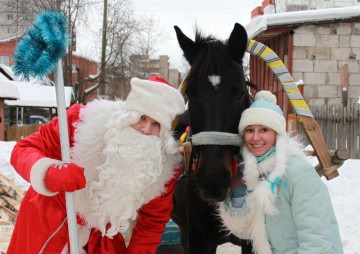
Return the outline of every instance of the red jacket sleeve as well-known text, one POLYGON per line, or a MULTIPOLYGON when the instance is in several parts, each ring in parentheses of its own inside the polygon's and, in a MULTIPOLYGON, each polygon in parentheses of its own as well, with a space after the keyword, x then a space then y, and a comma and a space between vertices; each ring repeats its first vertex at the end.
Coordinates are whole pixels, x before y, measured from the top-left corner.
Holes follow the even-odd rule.
POLYGON ((175 187, 176 182, 180 173, 180 169, 178 169, 175 174, 173 178, 167 182, 166 186, 166 191, 160 196, 152 200, 146 204, 139 210, 138 217, 129 245, 127 249, 127 254, 154 254, 156 251, 160 243, 162 235, 165 229, 166 224, 170 219, 170 214, 172 210, 173 206, 173 198, 172 198, 175 187))
MULTIPOLYGON (((22 176, 26 181, 30 182, 30 175, 33 165, 40 159, 46 157, 54 159, 61 160, 61 152, 59 132, 58 122, 58 118, 56 117, 48 123, 41 126, 37 132, 18 141, 15 145, 12 151, 10 162, 20 176, 22 176)), ((75 104, 67 110, 68 127, 70 142, 71 147, 73 143, 72 137, 74 132, 74 122, 79 121, 79 112, 82 105, 75 104)))

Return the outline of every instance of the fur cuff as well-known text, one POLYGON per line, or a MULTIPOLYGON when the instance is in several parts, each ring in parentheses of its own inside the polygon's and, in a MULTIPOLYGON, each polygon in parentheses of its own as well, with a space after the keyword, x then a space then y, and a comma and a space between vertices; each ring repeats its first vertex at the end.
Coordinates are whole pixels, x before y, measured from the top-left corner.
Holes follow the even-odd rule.
POLYGON ((249 225, 251 224, 251 214, 249 214, 247 209, 237 209, 237 210, 229 208, 225 203, 226 202, 220 202, 222 203, 218 203, 218 212, 220 217, 223 222, 224 225, 233 233, 242 239, 251 239, 250 234, 250 229, 249 225))
POLYGON ((53 165, 59 162, 59 161, 53 159, 47 158, 43 158, 39 160, 33 165, 33 166, 31 170, 30 177, 30 182, 35 191, 39 193, 40 194, 47 196, 53 196, 57 194, 59 193, 57 192, 52 192, 47 189, 44 183, 45 177, 48 169, 53 165))

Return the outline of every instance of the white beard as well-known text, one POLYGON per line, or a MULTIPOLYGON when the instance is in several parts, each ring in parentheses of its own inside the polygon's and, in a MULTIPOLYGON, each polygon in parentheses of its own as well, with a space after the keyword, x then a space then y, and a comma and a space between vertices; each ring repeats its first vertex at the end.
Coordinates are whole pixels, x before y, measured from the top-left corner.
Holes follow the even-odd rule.
MULTIPOLYGON (((129 221, 135 219, 139 208, 161 194, 165 190, 164 185, 174 175, 174 168, 179 158, 174 149, 169 149, 169 145, 164 145, 162 141, 159 137, 143 134, 130 127, 112 127, 106 126, 107 130, 99 143, 95 143, 93 147, 87 149, 81 145, 73 147, 73 160, 79 165, 84 167, 87 184, 85 188, 75 192, 75 197, 76 209, 79 214, 84 220, 89 228, 95 227, 101 231, 103 235, 113 236, 119 232, 125 232, 129 225, 129 221), (106 230, 106 225, 110 223, 111 227, 106 230)), ((87 137, 86 132, 82 133, 87 137)))

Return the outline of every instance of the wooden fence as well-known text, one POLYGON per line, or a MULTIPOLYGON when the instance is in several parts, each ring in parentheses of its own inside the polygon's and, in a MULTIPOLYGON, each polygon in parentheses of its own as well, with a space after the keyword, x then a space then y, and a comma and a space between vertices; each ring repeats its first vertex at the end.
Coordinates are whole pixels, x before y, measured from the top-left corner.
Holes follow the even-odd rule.
MULTIPOLYGON (((322 131, 327 146, 331 151, 341 147, 349 149, 351 159, 360 159, 360 104, 356 103, 352 103, 345 107, 341 105, 310 106, 310 108, 322 131)), ((299 134, 305 137, 303 140, 307 142, 306 137, 299 123, 297 129, 299 134)))
POLYGON ((41 124, 23 124, 23 125, 16 126, 18 125, 10 126, 8 126, 6 127, 5 138, 6 141, 17 141, 37 131, 40 125, 41 124))

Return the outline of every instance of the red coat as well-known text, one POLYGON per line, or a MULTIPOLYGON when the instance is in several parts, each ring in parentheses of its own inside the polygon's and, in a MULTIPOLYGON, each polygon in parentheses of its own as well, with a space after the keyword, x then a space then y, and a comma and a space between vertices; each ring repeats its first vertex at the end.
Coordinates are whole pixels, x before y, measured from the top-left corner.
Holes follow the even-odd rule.
MULTIPOLYGON (((18 214, 10 244, 7 251, 7 254, 60 253, 68 242, 68 233, 66 215, 65 193, 59 193, 54 196, 45 196, 36 192, 31 185, 23 200, 18 214)), ((165 228, 165 224, 169 221, 172 208, 172 195, 174 190, 174 186, 178 173, 166 184, 166 191, 161 195, 142 206, 138 212, 138 217, 136 225, 133 231, 130 243, 126 250, 122 236, 120 233, 112 239, 105 237, 98 238, 95 244, 99 249, 87 253, 151 254, 155 252, 160 242, 161 237, 165 228)), ((58 127, 58 121, 55 117, 51 122, 40 127, 39 131, 17 142, 13 150, 11 157, 11 163, 18 173, 26 180, 30 183, 30 175, 32 167, 38 160, 46 157, 61 160, 61 151, 58 127)), ((67 111, 70 142, 70 146, 73 146, 74 142, 73 138, 75 129, 73 124, 79 120, 80 105, 75 104, 67 111)))

